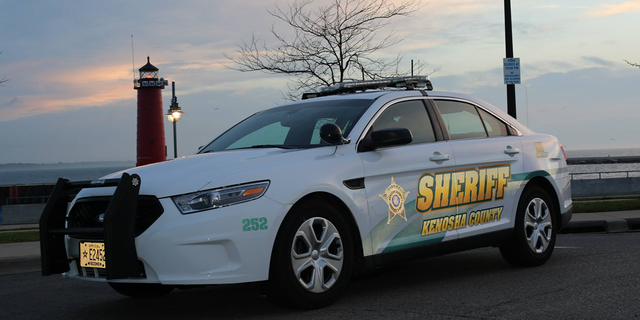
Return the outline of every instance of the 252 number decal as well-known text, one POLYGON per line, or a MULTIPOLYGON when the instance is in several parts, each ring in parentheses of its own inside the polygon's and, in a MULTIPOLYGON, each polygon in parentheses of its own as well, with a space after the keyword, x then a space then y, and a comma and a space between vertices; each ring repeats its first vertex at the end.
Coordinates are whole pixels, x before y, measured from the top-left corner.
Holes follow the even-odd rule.
POLYGON ((267 230, 268 228, 267 224, 267 220, 264 216, 259 218, 243 219, 242 221, 243 227, 243 231, 250 231, 267 230))

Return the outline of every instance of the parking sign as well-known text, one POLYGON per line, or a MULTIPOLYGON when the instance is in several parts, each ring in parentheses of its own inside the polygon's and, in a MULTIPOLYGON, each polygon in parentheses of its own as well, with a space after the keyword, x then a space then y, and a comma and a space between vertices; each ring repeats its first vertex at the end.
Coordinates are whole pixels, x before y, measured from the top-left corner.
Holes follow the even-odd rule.
POLYGON ((503 61, 504 80, 504 84, 521 84, 520 73, 520 58, 504 58, 503 61))

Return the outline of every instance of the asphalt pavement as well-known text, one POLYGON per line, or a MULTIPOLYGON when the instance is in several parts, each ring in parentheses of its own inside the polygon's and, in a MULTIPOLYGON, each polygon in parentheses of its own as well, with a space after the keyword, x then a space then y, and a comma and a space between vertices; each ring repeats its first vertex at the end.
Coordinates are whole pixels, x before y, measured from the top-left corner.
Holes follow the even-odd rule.
POLYGON ((0 276, 0 319, 221 319, 249 318, 272 319, 480 319, 488 318, 509 319, 637 319, 640 315, 640 232, 612 233, 559 234, 553 256, 545 265, 533 268, 513 268, 505 262, 496 248, 478 249, 430 259, 417 260, 393 265, 364 278, 353 281, 346 293, 336 304, 320 310, 306 311, 283 309, 270 304, 259 294, 256 285, 210 287, 187 290, 176 290, 165 297, 154 299, 134 299, 123 297, 102 283, 64 279, 60 276, 43 277, 37 272, 0 276))

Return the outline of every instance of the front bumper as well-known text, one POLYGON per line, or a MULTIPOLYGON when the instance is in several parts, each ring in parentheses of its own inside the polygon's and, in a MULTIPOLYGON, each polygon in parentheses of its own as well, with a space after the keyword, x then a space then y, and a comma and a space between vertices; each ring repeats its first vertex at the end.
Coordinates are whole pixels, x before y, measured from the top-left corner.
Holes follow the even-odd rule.
MULTIPOLYGON (((197 285, 241 283, 268 280, 271 253, 277 230, 288 207, 264 196, 256 200, 227 207, 184 215, 180 213, 170 198, 159 199, 164 212, 148 229, 134 239, 133 245, 136 255, 134 263, 142 269, 143 276, 131 276, 116 278, 108 277, 110 265, 108 239, 105 238, 107 257, 107 271, 79 267, 79 243, 86 240, 74 235, 67 235, 65 239, 66 277, 70 278, 97 281, 141 283, 158 283, 172 285, 197 285), (267 222, 264 229, 245 231, 243 220, 265 218, 267 222)), ((85 241, 96 241, 94 238, 85 241)))

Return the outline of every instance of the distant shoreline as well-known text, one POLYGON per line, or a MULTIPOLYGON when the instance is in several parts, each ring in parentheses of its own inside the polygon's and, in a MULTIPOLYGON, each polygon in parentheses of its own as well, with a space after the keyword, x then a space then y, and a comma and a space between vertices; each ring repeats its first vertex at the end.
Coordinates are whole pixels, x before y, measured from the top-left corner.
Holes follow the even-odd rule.
POLYGON ((89 168, 121 167, 134 167, 136 162, 130 161, 101 161, 99 162, 85 162, 63 163, 44 163, 40 164, 36 163, 14 163, 0 164, 0 171, 14 171, 35 170, 58 169, 66 169, 89 168))

